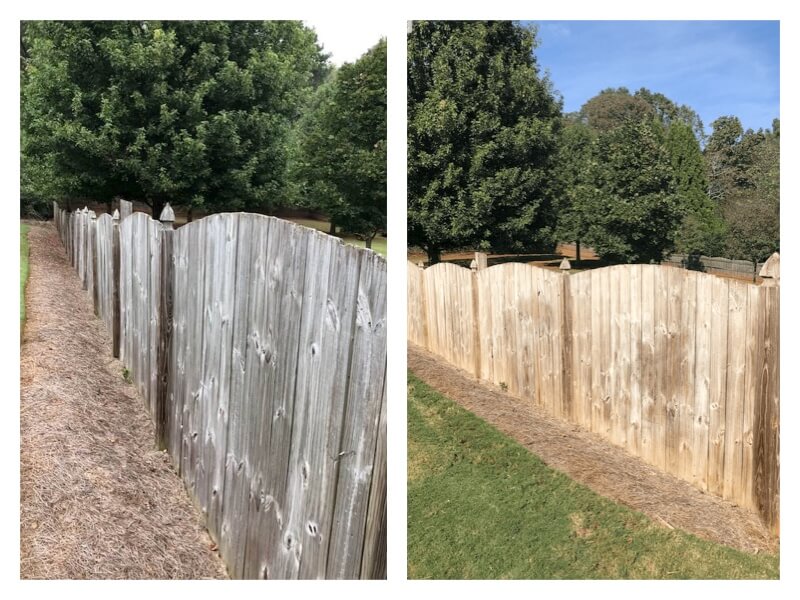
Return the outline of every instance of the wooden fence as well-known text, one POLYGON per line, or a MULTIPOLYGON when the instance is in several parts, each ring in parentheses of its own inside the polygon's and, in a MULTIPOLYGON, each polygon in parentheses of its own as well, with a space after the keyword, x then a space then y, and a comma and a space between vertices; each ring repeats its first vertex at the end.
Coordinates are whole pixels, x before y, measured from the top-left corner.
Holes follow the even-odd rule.
POLYGON ((140 212, 121 220, 118 214, 96 218, 85 209, 69 214, 55 206, 55 224, 86 289, 93 294, 96 311, 111 332, 115 348, 155 422, 158 444, 167 449, 188 490, 202 511, 232 578, 386 578, 386 262, 373 252, 344 245, 336 238, 271 217, 242 213, 216 214, 172 231, 172 209, 166 208, 161 223, 140 212))
POLYGON ((778 529, 779 475, 779 285, 761 286, 659 265, 623 265, 570 274, 511 262, 476 271, 443 262, 425 270, 408 263, 408 339, 471 374, 546 409, 550 413, 594 431, 646 461, 705 490, 756 511, 774 530, 778 529))
POLYGON ((754 280, 757 273, 763 268, 764 262, 756 263, 751 261, 730 259, 719 257, 709 257, 705 255, 694 257, 684 254, 671 254, 662 261, 662 264, 676 266, 714 274, 718 274, 729 275, 754 280))

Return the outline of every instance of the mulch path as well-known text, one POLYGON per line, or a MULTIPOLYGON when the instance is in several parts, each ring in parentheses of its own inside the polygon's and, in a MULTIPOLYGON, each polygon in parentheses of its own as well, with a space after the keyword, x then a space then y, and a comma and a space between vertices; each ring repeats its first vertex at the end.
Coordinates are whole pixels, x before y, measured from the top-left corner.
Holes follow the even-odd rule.
POLYGON ((24 579, 191 579, 226 578, 226 572, 196 509, 164 452, 155 450, 153 424, 133 386, 122 380, 123 365, 112 357, 110 336, 94 314, 91 300, 68 261, 52 224, 30 224, 30 275, 26 293, 27 315, 21 349, 20 450, 20 577, 24 579))
POLYGON ((645 514, 664 527, 681 529, 699 537, 749 552, 778 552, 778 541, 754 514, 718 497, 706 494, 688 483, 653 467, 600 437, 575 425, 551 417, 538 407, 530 405, 479 380, 419 347, 409 343, 407 368, 426 383, 523 445, 549 465, 604 496, 645 514))

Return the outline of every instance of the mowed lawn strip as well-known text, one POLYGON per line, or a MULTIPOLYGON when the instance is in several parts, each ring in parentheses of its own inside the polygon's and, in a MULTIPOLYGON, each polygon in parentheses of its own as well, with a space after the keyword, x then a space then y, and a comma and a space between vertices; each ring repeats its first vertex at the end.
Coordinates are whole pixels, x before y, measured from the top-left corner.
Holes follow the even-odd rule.
POLYGON ((703 540, 681 531, 660 527, 643 515, 600 496, 549 467, 528 450, 409 374, 408 382, 408 578, 461 579, 583 579, 587 578, 702 579, 778 578, 780 558, 776 555, 752 555, 703 540))
POLYGON ((20 314, 20 324, 23 325, 25 320, 25 288, 28 277, 29 269, 28 259, 29 255, 28 232, 30 228, 28 224, 21 224, 21 246, 20 257, 21 279, 20 314))

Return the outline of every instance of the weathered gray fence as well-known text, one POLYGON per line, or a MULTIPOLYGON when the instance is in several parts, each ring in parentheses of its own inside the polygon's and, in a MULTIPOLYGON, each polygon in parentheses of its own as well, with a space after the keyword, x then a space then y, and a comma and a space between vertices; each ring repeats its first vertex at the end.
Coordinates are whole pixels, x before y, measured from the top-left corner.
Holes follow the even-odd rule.
POLYGON ((162 224, 139 212, 119 221, 106 215, 94 220, 83 210, 69 215, 55 207, 55 224, 84 282, 92 271, 97 313, 112 330, 118 322, 120 356, 155 421, 158 442, 168 449, 176 468, 202 511, 233 578, 384 578, 386 572, 386 263, 378 254, 344 245, 336 238, 271 217, 242 213, 213 215, 173 231, 169 215, 162 224), (81 260, 97 267, 80 271, 81 260))

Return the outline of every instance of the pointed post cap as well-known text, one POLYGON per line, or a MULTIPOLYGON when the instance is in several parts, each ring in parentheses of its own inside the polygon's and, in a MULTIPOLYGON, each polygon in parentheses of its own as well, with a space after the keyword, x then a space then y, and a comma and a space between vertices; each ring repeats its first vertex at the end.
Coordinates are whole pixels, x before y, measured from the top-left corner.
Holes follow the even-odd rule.
POLYGON ((84 208, 82 210, 83 213, 86 214, 89 212, 88 207, 89 206, 84 206, 84 208))
POLYGON ((118 209, 115 209, 112 215, 112 219, 116 221, 118 221, 120 218, 120 214, 118 209))
POLYGON ((771 282, 772 284, 776 284, 780 282, 780 256, 778 252, 774 252, 763 265, 758 275, 764 279, 764 284, 771 282))
POLYGON ((563 258, 559 266, 560 271, 561 270, 569 270, 571 269, 571 265, 568 259, 566 258, 567 257, 563 258))
POLYGON ((170 204, 166 203, 159 217, 159 221, 171 227, 175 220, 174 212, 170 204))

